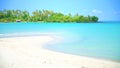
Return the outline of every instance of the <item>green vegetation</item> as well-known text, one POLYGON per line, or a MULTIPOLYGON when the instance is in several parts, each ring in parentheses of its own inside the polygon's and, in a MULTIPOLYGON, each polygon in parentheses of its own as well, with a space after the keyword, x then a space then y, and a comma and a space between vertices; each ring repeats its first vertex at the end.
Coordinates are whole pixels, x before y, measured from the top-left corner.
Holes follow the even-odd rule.
POLYGON ((68 15, 64 15, 63 13, 59 12, 55 12, 47 10, 37 10, 33 12, 32 13, 31 15, 28 11, 14 10, 1 10, 0 13, 0 22, 16 22, 16 20, 20 20, 24 22, 79 22, 77 23, 84 22, 97 22, 98 21, 98 17, 94 16, 88 16, 90 15, 86 16, 85 16, 77 14, 73 16, 73 14, 72 16, 70 12, 68 15))

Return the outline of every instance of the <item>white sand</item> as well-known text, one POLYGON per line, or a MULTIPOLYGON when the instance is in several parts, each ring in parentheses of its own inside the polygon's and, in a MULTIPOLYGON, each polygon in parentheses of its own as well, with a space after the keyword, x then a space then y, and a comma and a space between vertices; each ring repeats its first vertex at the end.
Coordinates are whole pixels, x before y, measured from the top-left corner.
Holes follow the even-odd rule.
POLYGON ((33 36, 31 37, 21 37, 5 38, 0 38, 0 68, 120 68, 120 63, 118 62, 109 61, 97 59, 87 57, 71 55, 57 52, 49 50, 42 48, 42 45, 46 45, 44 44, 49 43, 56 41, 57 39, 53 37, 49 36, 33 36))

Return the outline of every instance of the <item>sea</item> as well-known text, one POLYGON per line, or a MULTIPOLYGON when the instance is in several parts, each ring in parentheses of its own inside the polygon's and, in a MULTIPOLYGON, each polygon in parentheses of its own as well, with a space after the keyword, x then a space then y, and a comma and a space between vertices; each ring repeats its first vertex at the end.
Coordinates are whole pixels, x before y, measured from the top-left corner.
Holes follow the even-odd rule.
POLYGON ((58 23, 48 22, 44 23, 32 22, 27 23, 21 22, 17 23, 13 22, 5 23, 1 22, 0 25, 0 38, 13 37, 29 36, 33 36, 44 35, 53 36, 56 40, 51 43, 48 44, 43 47, 50 50, 51 50, 68 54, 71 54, 81 56, 91 57, 96 58, 109 60, 116 61, 120 62, 120 21, 105 21, 107 22, 89 23, 58 23))

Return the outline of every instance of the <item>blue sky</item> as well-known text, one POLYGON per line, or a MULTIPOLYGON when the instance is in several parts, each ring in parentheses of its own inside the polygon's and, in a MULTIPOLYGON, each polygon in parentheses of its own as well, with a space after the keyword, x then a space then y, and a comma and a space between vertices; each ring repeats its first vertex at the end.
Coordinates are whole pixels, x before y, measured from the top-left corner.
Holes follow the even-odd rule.
POLYGON ((73 14, 78 13, 82 15, 93 15, 98 16, 101 21, 110 21, 114 20, 118 21, 119 20, 120 22, 120 0, 0 0, 0 10, 7 9, 15 9, 26 10, 30 12, 31 12, 37 9, 42 10, 42 9, 51 10, 58 12, 61 12, 65 14, 71 13, 73 14))

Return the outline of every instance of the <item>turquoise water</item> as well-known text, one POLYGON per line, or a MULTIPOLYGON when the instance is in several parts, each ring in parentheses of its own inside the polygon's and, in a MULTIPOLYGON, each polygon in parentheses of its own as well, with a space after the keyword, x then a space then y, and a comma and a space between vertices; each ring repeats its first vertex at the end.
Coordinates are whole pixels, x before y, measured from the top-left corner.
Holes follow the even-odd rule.
POLYGON ((85 56, 99 58, 105 59, 112 60, 120 61, 120 22, 104 22, 102 23, 63 23, 65 24, 56 23, 52 24, 52 23, 18 23, 5 23, 7 24, 1 23, 0 26, 0 37, 9 37, 20 36, 43 35, 48 35, 59 36, 57 43, 53 44, 48 44, 52 46, 45 46, 45 48, 61 52, 72 54, 85 56), (62 38, 62 40, 59 40, 59 38, 62 38))

